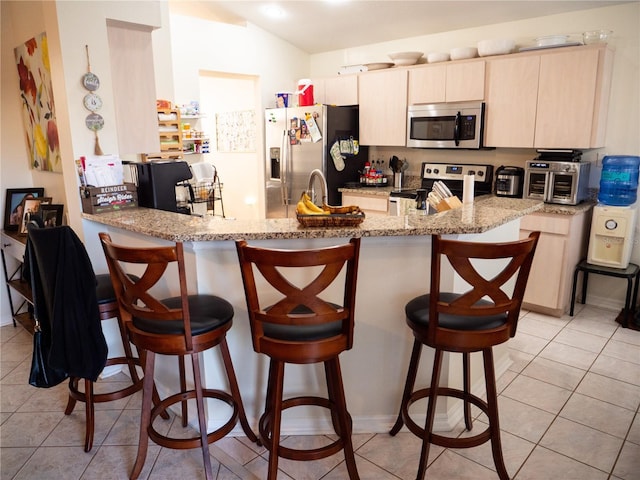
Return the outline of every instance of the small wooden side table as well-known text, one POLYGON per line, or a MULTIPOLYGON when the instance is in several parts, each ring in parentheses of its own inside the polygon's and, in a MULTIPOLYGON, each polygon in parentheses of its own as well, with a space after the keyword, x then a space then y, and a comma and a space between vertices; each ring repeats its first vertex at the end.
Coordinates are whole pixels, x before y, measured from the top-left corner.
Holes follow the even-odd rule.
POLYGON ((587 260, 582 260, 576 267, 574 273, 569 316, 573 316, 574 312, 576 289, 579 272, 583 272, 583 278, 581 302, 583 305, 586 301, 588 278, 589 273, 627 279, 627 290, 621 325, 626 328, 629 327, 629 317, 633 315, 635 311, 638 291, 638 282, 640 274, 640 268, 637 264, 631 263, 624 269, 596 265, 588 263, 587 260))

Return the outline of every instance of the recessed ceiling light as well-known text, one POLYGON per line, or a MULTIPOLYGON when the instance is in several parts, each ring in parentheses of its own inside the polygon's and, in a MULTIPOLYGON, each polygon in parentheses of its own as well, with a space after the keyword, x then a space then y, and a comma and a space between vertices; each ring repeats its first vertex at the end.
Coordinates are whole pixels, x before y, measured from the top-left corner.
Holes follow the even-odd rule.
POLYGON ((285 18, 286 14, 285 10, 279 6, 274 4, 269 5, 265 5, 262 9, 263 13, 267 16, 271 18, 278 19, 285 18))

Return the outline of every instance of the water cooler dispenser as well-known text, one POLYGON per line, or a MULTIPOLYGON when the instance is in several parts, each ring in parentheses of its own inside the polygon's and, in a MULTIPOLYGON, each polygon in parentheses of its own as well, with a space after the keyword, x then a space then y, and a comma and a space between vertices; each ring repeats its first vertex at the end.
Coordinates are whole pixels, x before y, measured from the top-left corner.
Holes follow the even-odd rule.
POLYGON ((636 211, 634 206, 610 206, 599 204, 594 207, 590 235, 587 261, 591 264, 623 269, 628 266, 633 247, 636 218, 636 211))
POLYGON ((637 212, 634 204, 637 199, 637 195, 640 161, 640 156, 604 156, 598 196, 598 204, 594 207, 590 234, 587 263, 614 268, 626 269, 629 264, 633 247, 637 212))

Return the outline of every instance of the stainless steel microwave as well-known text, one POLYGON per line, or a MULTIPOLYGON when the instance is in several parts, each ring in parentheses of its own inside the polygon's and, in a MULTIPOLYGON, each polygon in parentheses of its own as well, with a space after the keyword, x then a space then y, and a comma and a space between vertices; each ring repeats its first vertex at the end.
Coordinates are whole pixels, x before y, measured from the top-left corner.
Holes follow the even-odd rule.
POLYGON ((408 109, 407 122, 407 137, 406 146, 414 148, 425 148, 478 149, 482 148, 484 131, 484 116, 485 106, 484 102, 454 102, 450 103, 409 105, 408 109))

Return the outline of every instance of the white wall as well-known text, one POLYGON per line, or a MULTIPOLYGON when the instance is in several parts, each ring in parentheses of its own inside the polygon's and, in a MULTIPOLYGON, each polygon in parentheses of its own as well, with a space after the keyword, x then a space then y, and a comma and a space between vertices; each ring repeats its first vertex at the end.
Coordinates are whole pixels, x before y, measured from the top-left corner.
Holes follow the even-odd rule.
MULTIPOLYGON (((1 58, 1 116, 2 120, 0 160, 2 196, 2 211, 4 211, 4 192, 6 188, 43 186, 47 195, 52 196, 54 203, 64 203, 67 222, 84 241, 97 271, 103 271, 104 259, 95 232, 84 233, 74 159, 94 151, 94 135, 86 128, 84 120, 89 111, 84 109, 82 99, 87 92, 81 84, 81 78, 87 70, 85 45, 89 46, 92 71, 100 77, 101 85, 97 92, 102 97, 104 105, 100 113, 105 118, 105 127, 100 133, 100 144, 105 153, 118 153, 113 104, 114 93, 110 85, 110 64, 107 34, 107 18, 159 28, 162 24, 161 7, 166 8, 166 3, 154 0, 121 2, 101 1, 58 2, 46 1, 20 2, 0 2, 2 27, 1 58), (42 32, 47 32, 52 80, 63 168, 62 174, 30 170, 28 163, 28 154, 23 132, 18 77, 12 49, 42 32)), ((5 288, 0 295, 1 309, 0 325, 12 322, 5 288)), ((146 78, 131 81, 153 81, 153 74, 146 78)))

